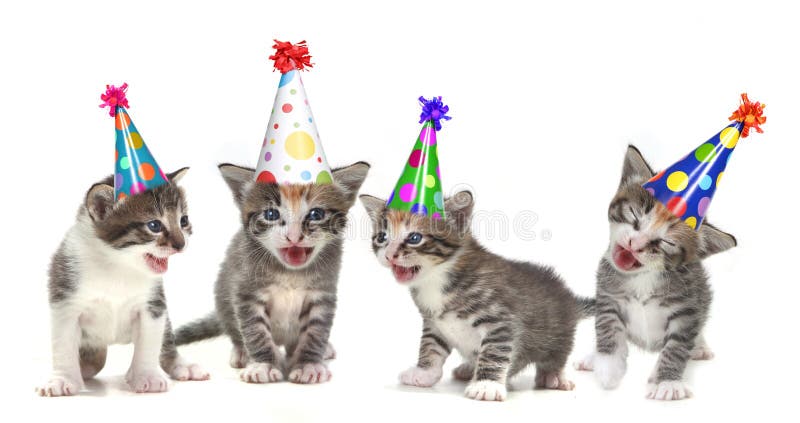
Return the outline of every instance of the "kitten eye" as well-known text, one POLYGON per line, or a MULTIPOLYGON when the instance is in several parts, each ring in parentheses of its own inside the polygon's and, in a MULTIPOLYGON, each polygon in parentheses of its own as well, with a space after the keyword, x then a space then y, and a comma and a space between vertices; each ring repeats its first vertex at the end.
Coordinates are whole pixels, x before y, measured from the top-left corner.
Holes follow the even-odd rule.
POLYGON ((180 222, 180 226, 183 228, 187 227, 189 225, 189 221, 188 216, 185 215, 181 217, 180 222))
POLYGON ((407 242, 410 244, 415 245, 413 244, 418 244, 422 241, 423 237, 422 234, 418 233, 419 232, 415 232, 410 234, 407 238, 407 242))
POLYGON ((265 210, 264 215, 265 219, 269 221, 274 221, 280 218, 280 212, 276 209, 272 208, 265 210))
POLYGON ((631 214, 633 218, 632 224, 635 230, 639 230, 639 220, 636 215, 632 207, 629 207, 631 214))
POLYGON ((314 208, 309 211, 308 215, 308 219, 311 221, 318 221, 323 219, 325 215, 325 211, 323 209, 319 208, 314 208))
POLYGON ((384 232, 379 232, 376 237, 376 241, 378 244, 382 244, 386 242, 387 240, 387 234, 384 232))
POLYGON ((148 229, 154 233, 158 233, 162 232, 163 228, 162 222, 158 220, 154 220, 147 222, 147 225, 148 229))

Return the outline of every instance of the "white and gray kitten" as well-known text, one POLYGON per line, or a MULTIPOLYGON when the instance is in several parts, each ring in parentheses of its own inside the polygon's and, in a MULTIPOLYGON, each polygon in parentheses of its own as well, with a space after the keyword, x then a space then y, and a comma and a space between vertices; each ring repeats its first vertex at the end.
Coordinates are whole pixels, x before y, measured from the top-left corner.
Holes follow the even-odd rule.
POLYGON ((609 207, 610 242, 597 271, 596 351, 575 366, 580 370, 593 370, 603 388, 612 389, 618 386, 625 373, 629 341, 649 351, 659 352, 659 358, 648 380, 647 398, 663 400, 679 400, 692 394, 683 381, 683 374, 689 359, 709 359, 714 356, 703 339, 702 332, 708 316, 712 297, 707 274, 701 262, 704 258, 736 246, 736 239, 705 221, 698 232, 683 222, 645 190, 641 185, 655 174, 636 148, 630 145, 626 154, 619 189, 609 207))
POLYGON ((331 375, 324 361, 335 355, 328 341, 335 313, 337 287, 347 215, 369 170, 368 163, 360 162, 347 167, 333 170, 333 184, 275 184, 254 182, 254 169, 225 164, 219 166, 223 177, 231 189, 239 209, 242 228, 234 237, 229 247, 215 286, 216 311, 207 317, 180 328, 176 333, 176 343, 181 345, 225 334, 229 336, 233 345, 230 363, 233 368, 244 368, 240 374, 241 380, 252 383, 264 383, 282 380, 287 371, 289 380, 296 383, 317 383, 329 381, 331 375), (285 347, 287 363, 282 367, 279 349, 285 347))
POLYGON ((401 384, 430 387, 441 379, 443 366, 452 349, 457 349, 464 361, 453 373, 455 378, 469 382, 464 394, 473 399, 503 401, 507 395, 506 381, 532 363, 536 365, 536 387, 571 391, 575 385, 565 377, 563 370, 571 349, 578 319, 592 315, 594 300, 576 297, 552 268, 503 258, 484 249, 472 236, 469 227, 474 197, 464 190, 445 201, 446 220, 435 220, 425 216, 386 208, 384 200, 364 195, 360 197, 373 222, 374 230, 372 248, 379 262, 392 270, 397 281, 408 286, 423 319, 423 328, 417 365, 400 374, 401 384))
POLYGON ((184 168, 168 175, 169 183, 115 203, 112 176, 92 186, 79 210, 76 223, 69 231, 52 260, 49 285, 53 369, 51 379, 35 389, 41 396, 63 396, 74 395, 84 388, 84 379, 92 378, 105 366, 107 345, 134 343, 134 355, 125 379, 133 391, 140 392, 162 392, 168 389, 167 374, 177 380, 205 380, 209 375, 198 366, 184 361, 176 351, 168 318, 162 278, 167 269, 169 256, 183 250, 191 230, 183 190, 176 185, 189 168, 184 168))

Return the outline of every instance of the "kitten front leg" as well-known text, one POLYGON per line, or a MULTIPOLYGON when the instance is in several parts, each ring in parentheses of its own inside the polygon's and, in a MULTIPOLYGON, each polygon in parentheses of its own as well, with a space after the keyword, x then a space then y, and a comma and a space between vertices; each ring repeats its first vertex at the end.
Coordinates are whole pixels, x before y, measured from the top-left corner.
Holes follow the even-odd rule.
POLYGON ((251 360, 247 366, 240 374, 241 380, 250 383, 265 383, 283 380, 283 372, 276 366, 275 355, 277 348, 272 337, 266 301, 262 300, 251 294, 240 294, 237 299, 235 309, 236 316, 247 353, 251 360))
POLYGON ((501 401, 505 400, 507 395, 506 384, 512 356, 514 335, 511 325, 507 322, 500 322, 491 326, 482 340, 476 363, 476 369, 472 380, 466 389, 465 395, 475 400, 501 401))
POLYGON ((328 340, 335 313, 336 301, 335 294, 327 292, 309 293, 303 305, 299 318, 301 326, 298 341, 291 358, 289 380, 295 383, 322 383, 330 380, 331 374, 324 362, 325 356, 329 345, 328 340))
POLYGON ((81 376, 80 361, 80 353, 81 331, 79 323, 79 314, 65 308, 51 310, 51 337, 53 370, 50 380, 46 383, 36 388, 36 392, 40 395, 53 397, 74 395, 84 388, 83 380, 81 376))
POLYGON ((408 369, 400 374, 400 382, 405 385, 424 387, 429 387, 433 385, 441 379, 443 373, 442 368, 446 359, 450 354, 451 348, 444 337, 428 318, 423 318, 423 331, 420 343, 418 361, 417 365, 408 369))
POLYGON ((654 371, 648 381, 647 398, 661 400, 679 400, 691 397, 692 394, 682 379, 687 363, 695 346, 695 342, 699 334, 699 329, 702 323, 696 312, 691 310, 674 312, 667 322, 667 329, 664 340, 664 346, 661 351, 654 371))
POLYGON ((579 368, 583 369, 594 370, 596 376, 602 387, 606 389, 613 389, 618 386, 626 372, 628 351, 626 326, 623 320, 621 309, 618 303, 613 298, 603 295, 597 295, 597 316, 595 321, 596 337, 596 353, 584 361, 579 368))
POLYGON ((185 360, 178 352, 175 345, 175 338, 169 318, 167 317, 160 357, 160 364, 162 369, 170 375, 173 379, 181 381, 198 381, 209 380, 210 374, 197 364, 191 363, 185 360))
POLYGON ((167 377, 160 367, 160 358, 166 323, 166 317, 165 312, 147 307, 140 310, 132 325, 134 352, 131 365, 126 375, 126 381, 133 390, 138 393, 147 393, 164 392, 168 390, 169 384, 167 377))

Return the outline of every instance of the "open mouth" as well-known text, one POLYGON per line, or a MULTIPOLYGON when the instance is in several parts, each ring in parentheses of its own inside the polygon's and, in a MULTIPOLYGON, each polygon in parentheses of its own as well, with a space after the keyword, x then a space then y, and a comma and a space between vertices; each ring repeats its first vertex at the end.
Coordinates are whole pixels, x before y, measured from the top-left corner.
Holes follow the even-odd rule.
POLYGON ((153 272, 157 274, 161 274, 165 273, 168 269, 168 257, 158 257, 151 255, 153 254, 146 253, 144 257, 146 262, 148 266, 153 272))
POLYGON ((407 267, 396 265, 392 265, 392 270, 393 274, 397 281, 401 283, 405 283, 411 281, 418 273, 420 269, 420 266, 415 266, 407 267))
POLYGON ((628 250, 619 245, 615 245, 614 249, 612 252, 612 258, 616 266, 621 269, 625 271, 629 271, 637 269, 643 266, 636 258, 631 251, 628 250))
POLYGON ((283 261, 288 264, 292 266, 302 266, 307 262, 308 258, 313 250, 313 248, 300 247, 296 246, 291 247, 278 249, 283 261))

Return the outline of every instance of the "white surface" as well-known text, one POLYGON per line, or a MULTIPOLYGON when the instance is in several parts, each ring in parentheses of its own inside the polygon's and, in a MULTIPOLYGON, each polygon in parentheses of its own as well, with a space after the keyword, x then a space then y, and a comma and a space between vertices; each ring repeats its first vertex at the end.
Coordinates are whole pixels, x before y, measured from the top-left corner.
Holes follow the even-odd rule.
MULTIPOLYGON (((3 282, 2 411, 33 419, 146 420, 217 418, 229 421, 337 421, 346 418, 428 421, 487 418, 494 421, 655 420, 706 420, 726 417, 795 416, 798 278, 796 268, 798 204, 796 178, 799 108, 796 12, 760 2, 675 2, 657 7, 644 2, 546 2, 522 11, 500 0, 480 8, 405 1, 393 5, 289 2, 258 7, 232 2, 216 5, 129 2, 2 3, 0 14, 2 73, 0 80, 0 162, 3 184, 3 282), (32 388, 47 377, 50 357, 45 289, 47 265, 85 192, 94 181, 112 172, 113 122, 97 105, 105 83, 128 82, 132 116, 158 161, 169 170, 191 165, 185 181, 195 231, 186 253, 173 259, 166 281, 171 314, 178 325, 212 309, 211 289, 225 248, 239 217, 214 164, 225 161, 255 166, 279 77, 267 61, 273 39, 308 40, 315 67, 303 77, 328 158, 333 167, 367 159, 374 166, 362 192, 384 195, 391 190, 419 130, 417 96, 443 95, 454 117, 441 132, 439 150, 445 187, 469 186, 475 192, 483 242, 497 253, 554 265, 577 293, 592 294, 596 264, 607 242, 606 207, 616 187, 625 145, 634 141, 656 168, 667 166, 720 130, 744 90, 767 105, 766 132, 741 141, 710 211, 710 221, 735 234, 741 246, 707 261, 716 296, 706 338, 718 358, 689 365, 688 379, 696 398, 672 404, 644 400, 646 379, 657 357, 633 350, 628 374, 617 391, 603 392, 590 375, 569 371, 578 387, 574 392, 531 391, 531 371, 518 378, 506 403, 476 403, 462 397, 463 385, 446 379, 434 389, 398 388, 396 375, 415 361, 420 320, 407 294, 369 253, 367 215, 355 208, 340 280, 340 305, 332 337, 340 357, 332 363, 333 381, 323 386, 245 385, 228 366, 228 342, 222 339, 181 349, 212 371, 212 381, 175 384, 168 394, 139 396, 126 392, 120 380, 130 360, 130 347, 115 347, 92 392, 65 399, 36 398, 32 388), (506 225, 489 233, 487 221, 506 225)), ((574 359, 590 351, 593 341, 591 322, 579 326, 574 359)))

